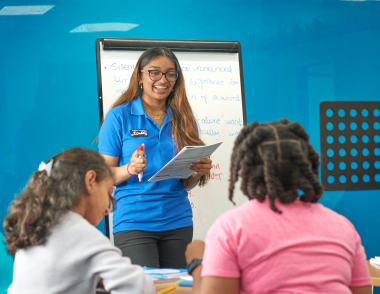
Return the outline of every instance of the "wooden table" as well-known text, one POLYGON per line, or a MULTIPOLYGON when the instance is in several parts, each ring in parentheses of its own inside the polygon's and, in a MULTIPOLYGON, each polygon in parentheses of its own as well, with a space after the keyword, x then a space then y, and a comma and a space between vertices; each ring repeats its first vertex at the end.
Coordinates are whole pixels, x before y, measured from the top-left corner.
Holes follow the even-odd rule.
MULTIPOLYGON (((172 286, 175 286, 176 288, 176 289, 170 292, 167 293, 170 294, 191 294, 193 289, 194 288, 190 287, 179 286, 175 283, 177 282, 169 282, 165 283, 159 283, 155 284, 156 293, 157 292, 163 290, 172 286)), ((111 294, 101 289, 96 290, 96 294, 111 294)))
MULTIPOLYGON (((192 287, 185 287, 177 286, 175 282, 170 282, 168 283, 161 283, 155 284, 155 287, 157 292, 167 288, 171 286, 176 286, 176 290, 168 293, 169 294, 173 293, 178 294, 188 294, 192 293, 192 287)), ((367 262, 370 274, 371 282, 372 286, 375 287, 380 287, 380 266, 372 265, 368 260, 367 262)))
MULTIPOLYGON (((179 286, 174 282, 170 282, 166 283, 159 283, 155 284, 156 293, 157 292, 175 285, 176 289, 175 290, 168 293, 169 294, 191 294, 193 289, 191 288, 193 287, 187 287, 179 286)), ((376 287, 380 287, 380 266, 372 265, 368 260, 367 262, 370 274, 371 282, 372 286, 376 287)))
POLYGON ((175 286, 176 288, 176 289, 170 292, 167 293, 170 294, 191 294, 194 288, 190 287, 179 286, 175 283, 177 282, 169 282, 167 283, 159 283, 155 284, 156 292, 163 290, 172 286, 175 286))
MULTIPOLYGON (((177 286, 175 282, 171 282, 167 283, 161 283, 155 284, 155 287, 157 292, 161 290, 165 289, 171 286, 176 286, 176 290, 168 293, 169 294, 173 293, 178 294, 188 294, 192 293, 192 287, 185 287, 177 286)), ((368 266, 371 280, 371 283, 373 287, 380 287, 380 266, 372 265, 368 260, 367 262, 368 266)))
MULTIPOLYGON (((168 293, 169 294, 191 294, 193 289, 191 288, 193 287, 187 287, 179 286, 174 282, 170 282, 166 283, 159 283, 155 284, 156 293, 157 292, 175 285, 176 289, 175 290, 168 293)), ((368 260, 367 262, 370 274, 371 282, 372 286, 376 287, 380 287, 380 266, 372 265, 368 260)))
MULTIPOLYGON (((156 292, 163 290, 172 286, 174 286, 176 289, 172 291, 168 292, 168 294, 189 294, 193 293, 193 287, 182 287, 177 285, 176 282, 169 282, 167 283, 162 283, 154 284, 155 289, 156 287, 156 292)), ((97 289, 96 294, 110 294, 110 293, 105 291, 102 289, 97 289)))
POLYGON ((380 287, 380 266, 377 266, 372 264, 368 261, 367 261, 370 274, 371 282, 372 286, 379 287, 380 287))

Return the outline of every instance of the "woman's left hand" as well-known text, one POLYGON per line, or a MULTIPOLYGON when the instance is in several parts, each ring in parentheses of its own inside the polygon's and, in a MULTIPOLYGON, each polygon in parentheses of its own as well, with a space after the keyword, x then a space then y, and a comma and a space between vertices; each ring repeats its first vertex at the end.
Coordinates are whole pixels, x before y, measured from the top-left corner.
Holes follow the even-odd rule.
POLYGON ((190 163, 187 167, 192 170, 196 173, 200 175, 207 175, 212 167, 212 160, 209 158, 204 158, 202 159, 198 159, 197 162, 193 163, 190 163))

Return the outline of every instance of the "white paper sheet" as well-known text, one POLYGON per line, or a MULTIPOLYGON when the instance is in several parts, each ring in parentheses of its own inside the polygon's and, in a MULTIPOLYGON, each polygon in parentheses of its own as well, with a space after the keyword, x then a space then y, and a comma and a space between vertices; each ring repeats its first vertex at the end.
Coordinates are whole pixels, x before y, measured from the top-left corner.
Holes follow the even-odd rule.
POLYGON ((222 143, 222 142, 214 144, 203 146, 186 146, 170 161, 160 170, 147 181, 153 182, 154 181, 159 181, 171 178, 187 178, 195 172, 188 168, 187 165, 196 161, 201 158, 208 158, 222 143))

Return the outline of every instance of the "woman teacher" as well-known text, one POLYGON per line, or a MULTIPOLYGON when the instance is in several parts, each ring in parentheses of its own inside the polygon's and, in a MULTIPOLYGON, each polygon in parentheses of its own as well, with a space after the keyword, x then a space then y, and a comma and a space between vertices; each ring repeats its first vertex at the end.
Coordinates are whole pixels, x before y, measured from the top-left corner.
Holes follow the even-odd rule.
POLYGON ((198 184, 202 187, 209 178, 212 165, 211 159, 201 159, 187 166, 195 172, 187 179, 171 179, 155 182, 146 181, 167 163, 185 146, 205 145, 199 137, 195 119, 186 95, 184 79, 179 63, 175 55, 169 49, 156 47, 144 52, 139 59, 132 74, 128 89, 115 103, 103 122, 99 136, 99 151, 105 159, 107 164, 112 167, 116 178, 117 188, 115 192, 117 207, 113 215, 114 244, 121 249, 124 256, 131 257, 132 263, 150 267, 173 268, 186 268, 185 252, 187 244, 192 241, 193 231, 192 213, 187 192, 198 184), (137 174, 144 171, 142 181, 140 184, 137 174), (142 143, 145 147, 144 152, 137 149, 142 143))

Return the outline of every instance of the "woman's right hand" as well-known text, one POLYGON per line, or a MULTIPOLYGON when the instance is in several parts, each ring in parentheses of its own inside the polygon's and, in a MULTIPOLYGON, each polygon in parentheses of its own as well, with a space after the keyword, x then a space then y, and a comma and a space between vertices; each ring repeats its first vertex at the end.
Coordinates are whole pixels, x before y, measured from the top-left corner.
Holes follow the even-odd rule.
POLYGON ((146 156, 145 152, 140 150, 136 150, 132 155, 128 168, 128 172, 133 175, 136 175, 141 172, 146 170, 146 156), (141 159, 140 157, 141 155, 141 159))

